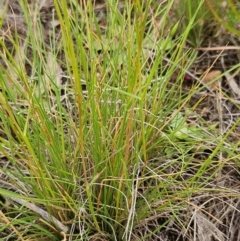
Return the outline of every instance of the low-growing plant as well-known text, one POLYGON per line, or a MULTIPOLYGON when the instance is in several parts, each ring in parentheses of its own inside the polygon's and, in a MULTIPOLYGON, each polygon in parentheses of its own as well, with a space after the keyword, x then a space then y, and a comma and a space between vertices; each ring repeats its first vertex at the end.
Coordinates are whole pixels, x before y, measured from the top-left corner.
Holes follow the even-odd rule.
POLYGON ((215 7, 216 6, 216 2, 214 5, 214 1, 211 1, 207 0, 206 3, 209 9, 217 21, 219 22, 220 26, 222 26, 227 30, 237 36, 239 36, 240 35, 239 26, 240 19, 239 10, 239 4, 237 1, 229 0, 226 1, 222 3, 221 10, 222 11, 217 11, 215 7))
MULTIPOLYGON (((207 2, 202 0, 190 1, 192 0, 186 0, 182 1, 175 1, 172 10, 171 21, 175 16, 175 21, 180 21, 179 28, 180 34, 187 26, 191 25, 191 29, 188 38, 188 42, 191 46, 195 47, 199 47, 205 39, 210 37, 218 32, 220 28, 220 24, 216 24, 215 18, 211 11, 207 2)), ((216 13, 220 14, 221 10, 222 10, 221 5, 222 1, 209 0, 211 1, 207 1, 212 5, 216 12, 216 13)))

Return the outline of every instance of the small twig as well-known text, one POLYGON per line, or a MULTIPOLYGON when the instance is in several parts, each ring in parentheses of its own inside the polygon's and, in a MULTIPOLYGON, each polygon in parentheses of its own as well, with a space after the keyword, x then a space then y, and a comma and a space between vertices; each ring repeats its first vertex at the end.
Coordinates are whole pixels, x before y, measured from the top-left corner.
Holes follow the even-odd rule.
POLYGON ((207 47, 193 48, 196 50, 201 50, 205 51, 204 50, 208 51, 212 51, 227 50, 240 50, 240 47, 238 46, 220 46, 218 47, 207 47))
POLYGON ((66 233, 63 232, 59 233, 63 236, 63 240, 61 241, 67 241, 66 237, 66 233))

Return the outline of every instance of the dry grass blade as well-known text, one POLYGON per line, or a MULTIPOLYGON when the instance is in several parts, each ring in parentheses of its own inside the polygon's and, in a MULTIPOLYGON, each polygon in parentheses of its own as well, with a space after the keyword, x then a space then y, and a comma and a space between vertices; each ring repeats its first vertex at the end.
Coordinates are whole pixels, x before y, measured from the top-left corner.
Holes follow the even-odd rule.
POLYGON ((232 91, 236 94, 239 99, 240 97, 240 88, 236 82, 236 79, 235 81, 234 76, 228 73, 225 74, 225 75, 228 83, 232 91))
POLYGON ((13 197, 10 197, 10 199, 24 206, 38 214, 44 219, 49 222, 52 222, 57 228, 65 233, 67 233, 69 229, 68 227, 64 225, 57 219, 42 209, 38 207, 34 204, 26 201, 25 200, 13 197))
POLYGON ((201 211, 198 211, 193 214, 194 216, 194 220, 196 223, 198 231, 197 230, 199 241, 211 241, 212 239, 212 235, 216 240, 220 241, 224 241, 225 240, 224 235, 216 226, 216 225, 209 220, 201 211))

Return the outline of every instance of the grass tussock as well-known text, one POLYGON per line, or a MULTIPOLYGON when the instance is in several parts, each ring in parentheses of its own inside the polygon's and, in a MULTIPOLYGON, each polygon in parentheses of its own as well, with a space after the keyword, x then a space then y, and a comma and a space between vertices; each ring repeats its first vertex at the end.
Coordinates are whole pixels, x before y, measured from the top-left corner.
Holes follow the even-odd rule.
MULTIPOLYGON (((199 58, 199 48, 203 41, 205 20, 214 19, 210 11, 204 16, 205 8, 213 1, 197 1, 198 5, 189 1, 180 9, 175 1, 110 1, 95 3, 91 1, 75 1, 31 2, 22 0, 6 6, 5 10, 1 11, 2 29, 0 43, 1 53, 0 90, 0 193, 1 197, 0 222, 0 240, 197 240, 239 240, 239 231, 237 227, 239 221, 239 155, 238 138, 239 118, 235 118, 232 112, 238 110, 236 95, 219 84, 225 75, 222 71, 213 73, 209 65, 207 71, 200 74, 192 67, 199 58), (212 110, 217 116, 217 121, 206 117, 212 110), (225 120, 225 111, 232 118, 230 123, 225 120), (233 104, 230 111, 229 103, 233 104)), ((231 70, 224 70, 230 74, 238 68, 240 64, 234 64, 231 70)), ((217 24, 220 32, 221 25, 217 24)))

